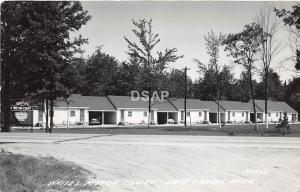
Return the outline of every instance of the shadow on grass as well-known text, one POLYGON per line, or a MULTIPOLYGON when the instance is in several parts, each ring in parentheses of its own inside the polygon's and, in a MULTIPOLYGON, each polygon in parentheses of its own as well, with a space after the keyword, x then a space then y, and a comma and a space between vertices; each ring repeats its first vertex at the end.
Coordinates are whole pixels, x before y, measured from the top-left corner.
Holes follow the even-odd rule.
POLYGON ((88 171, 70 162, 63 162, 56 159, 52 157, 34 157, 17 154, 13 154, 9 152, 5 152, 2 148, 0 154, 0 192, 23 192, 60 191, 64 192, 69 191, 95 190, 97 186, 87 185, 88 181, 88 177, 90 174, 88 171), (74 182, 71 184, 69 183, 74 182))

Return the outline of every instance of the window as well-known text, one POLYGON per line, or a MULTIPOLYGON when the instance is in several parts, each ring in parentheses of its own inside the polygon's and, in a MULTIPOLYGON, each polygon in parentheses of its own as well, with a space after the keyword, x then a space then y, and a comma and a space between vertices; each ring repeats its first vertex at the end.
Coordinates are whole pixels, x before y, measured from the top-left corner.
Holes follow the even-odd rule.
POLYGON ((232 116, 235 117, 235 112, 232 112, 232 116))
POLYGON ((147 117, 147 111, 145 111, 144 114, 145 117, 147 117))
POLYGON ((187 116, 190 116, 190 112, 187 112, 187 116))
POLYGON ((70 111, 70 115, 71 117, 75 117, 75 111, 70 111))
POLYGON ((128 111, 128 116, 131 117, 132 115, 132 111, 128 111))
POLYGON ((181 119, 184 120, 184 111, 181 111, 181 119))
POLYGON ((202 112, 199 112, 199 117, 202 117, 202 112))
POLYGON ((276 117, 278 117, 278 113, 276 113, 276 117))
POLYGON ((242 113, 242 117, 244 117, 244 113, 242 113))

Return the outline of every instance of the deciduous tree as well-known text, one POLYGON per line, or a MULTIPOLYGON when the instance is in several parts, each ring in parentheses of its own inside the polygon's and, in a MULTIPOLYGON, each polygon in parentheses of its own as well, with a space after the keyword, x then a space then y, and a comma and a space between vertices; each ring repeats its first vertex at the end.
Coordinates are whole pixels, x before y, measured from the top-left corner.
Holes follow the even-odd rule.
POLYGON ((266 127, 268 130, 268 101, 267 103, 268 97, 268 82, 269 70, 270 68, 275 55, 276 55, 282 50, 282 46, 281 45, 276 39, 276 35, 280 26, 280 21, 273 11, 272 7, 268 6, 260 10, 257 16, 257 22, 260 26, 262 29, 263 33, 261 33, 261 40, 260 57, 262 69, 261 71, 263 72, 265 89, 264 90, 265 96, 264 101, 265 99, 265 117, 266 127))
POLYGON ((200 60, 196 59, 193 60, 198 64, 200 71, 200 73, 211 72, 212 82, 216 82, 216 87, 213 88, 216 90, 216 95, 215 97, 217 101, 218 107, 218 116, 219 128, 221 128, 220 107, 219 101, 220 99, 220 74, 221 66, 219 62, 219 50, 222 43, 223 39, 224 36, 220 33, 221 34, 215 34, 214 31, 210 31, 206 36, 204 36, 206 42, 206 46, 207 52, 209 56, 209 62, 208 66, 204 65, 200 60))
POLYGON ((290 47, 291 47, 294 54, 290 57, 288 58, 295 62, 295 68, 298 70, 300 70, 300 47, 299 49, 300 44, 299 40, 300 36, 300 4, 298 3, 299 4, 293 6, 292 9, 292 11, 289 11, 285 9, 280 10, 275 8, 274 9, 275 12, 278 17, 282 18, 283 21, 285 25, 289 26, 289 30, 290 38, 289 37, 290 43, 290 47))
MULTIPOLYGON (((169 49, 165 49, 165 51, 157 51, 155 56, 154 52, 157 45, 160 41, 159 35, 152 32, 152 20, 141 19, 137 21, 133 20, 134 29, 132 31, 136 37, 139 43, 131 41, 126 37, 124 37, 126 42, 128 43, 128 49, 127 53, 131 61, 135 61, 140 67, 140 84, 143 89, 148 91, 150 96, 158 87, 158 83, 159 79, 163 76, 169 64, 175 62, 184 56, 176 56, 177 50, 176 48, 169 49)), ((148 123, 150 123, 151 117, 150 118, 151 110, 151 99, 150 97, 148 106, 149 110, 149 118, 148 123)))
POLYGON ((99 47, 91 57, 87 60, 86 73, 86 83, 85 94, 83 95, 95 95, 102 96, 112 94, 114 94, 116 88, 114 84, 114 76, 117 70, 118 66, 118 62, 114 57, 109 55, 102 52, 101 47, 99 47))
POLYGON ((257 54, 260 50, 261 41, 260 39, 262 32, 263 34, 263 29, 257 23, 253 23, 245 26, 242 32, 235 34, 228 34, 223 43, 226 45, 225 50, 234 58, 234 62, 239 65, 243 66, 249 81, 248 80, 250 89, 253 108, 255 116, 254 120, 256 124, 255 125, 255 130, 259 129, 258 128, 257 123, 257 118, 255 102, 254 94, 253 81, 253 75, 255 67, 256 58, 257 54))
MULTIPOLYGON (((1 58, 7 63, 9 69, 14 68, 11 60, 17 59, 18 66, 26 66, 22 74, 23 81, 29 97, 42 97, 50 102, 50 132, 52 132, 53 124, 53 109, 55 98, 63 96, 67 96, 70 91, 63 81, 62 74, 69 65, 74 54, 80 51, 80 45, 88 41, 80 36, 73 39, 69 36, 71 32, 79 30, 82 25, 86 24, 90 17, 83 9, 80 2, 76 1, 67 1, 47 2, 30 1, 26 2, 6 2, 5 7, 1 7, 1 11, 5 13, 5 17, 1 17, 2 21, 6 27, 2 29, 5 34, 2 47, 7 56, 1 58), (14 54, 8 54, 12 48, 18 50, 18 57, 14 54), (17 33, 11 33, 13 28, 17 33), (17 18, 13 22, 12 18, 17 18), (15 45, 12 47, 8 44, 15 45)), ((12 81, 6 76, 6 82, 12 81)), ((4 95, 9 95, 6 90, 4 95)))

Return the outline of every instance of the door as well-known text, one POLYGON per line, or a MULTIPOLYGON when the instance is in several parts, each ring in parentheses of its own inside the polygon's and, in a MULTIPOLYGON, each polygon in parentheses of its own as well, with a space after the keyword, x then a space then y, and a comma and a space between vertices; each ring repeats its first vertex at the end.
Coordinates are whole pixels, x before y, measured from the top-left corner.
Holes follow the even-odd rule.
POLYGON ((121 110, 121 122, 124 122, 124 110, 121 110))
POLYGON ((85 116, 84 115, 84 109, 80 109, 80 122, 84 123, 85 116))
POLYGON ((151 122, 154 122, 154 112, 155 111, 151 110, 151 122))

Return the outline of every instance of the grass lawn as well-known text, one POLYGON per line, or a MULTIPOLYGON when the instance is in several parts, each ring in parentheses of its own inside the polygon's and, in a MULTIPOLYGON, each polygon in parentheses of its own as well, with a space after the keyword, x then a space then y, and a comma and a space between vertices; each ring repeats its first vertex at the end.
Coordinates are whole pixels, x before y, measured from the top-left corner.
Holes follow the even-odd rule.
POLYGON ((17 154, 13 154, 5 151, 1 148, 0 157, 0 192, 40 192, 44 191, 48 192, 61 191, 75 191, 92 190, 96 186, 87 185, 87 180, 89 172, 69 162, 63 162, 51 157, 34 157, 17 154), (71 181, 74 181, 74 184, 70 184, 71 181), (66 185, 68 181, 70 185, 66 185))
MULTIPOLYGON (((69 133, 92 134, 132 134, 155 135, 193 135, 220 136, 229 135, 229 132, 233 132, 235 136, 275 136, 300 137, 300 124, 290 124, 291 129, 289 131, 286 135, 281 135, 276 129, 276 124, 269 124, 269 129, 264 129, 265 125, 260 123, 259 127, 259 131, 254 131, 254 125, 246 125, 226 125, 221 128, 223 129, 218 129, 218 126, 214 125, 204 126, 194 126, 190 127, 176 126, 166 126, 152 127, 148 128, 147 126, 133 126, 127 127, 123 126, 113 127, 105 127, 83 128, 72 128, 68 129, 64 128, 54 128, 52 132, 59 133, 69 133)), ((24 129, 20 128, 18 129, 14 129, 14 132, 30 132, 30 129, 24 129)), ((42 129, 34 129, 33 132, 46 132, 42 129)))

